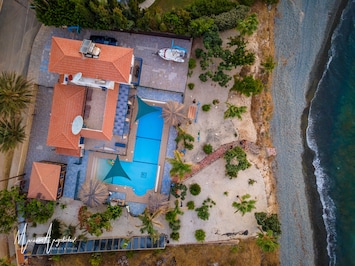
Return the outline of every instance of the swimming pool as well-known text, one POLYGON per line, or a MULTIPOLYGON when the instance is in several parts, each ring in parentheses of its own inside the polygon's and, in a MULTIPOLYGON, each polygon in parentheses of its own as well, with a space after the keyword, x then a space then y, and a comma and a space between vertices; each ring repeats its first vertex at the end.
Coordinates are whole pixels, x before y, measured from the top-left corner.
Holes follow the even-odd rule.
MULTIPOLYGON (((158 111, 156 112, 150 113, 140 118, 139 121, 137 130, 136 139, 132 162, 120 161, 122 167, 131 179, 131 180, 124 177, 117 176, 103 181, 105 182, 121 186, 126 186, 131 187, 137 196, 144 196, 148 190, 154 189, 155 185, 158 168, 158 163, 160 151, 161 140, 164 123, 162 116, 162 108, 156 107, 158 111)), ((103 180, 113 165, 109 164, 109 160, 100 158, 97 163, 97 170, 96 175, 99 180, 103 180)))

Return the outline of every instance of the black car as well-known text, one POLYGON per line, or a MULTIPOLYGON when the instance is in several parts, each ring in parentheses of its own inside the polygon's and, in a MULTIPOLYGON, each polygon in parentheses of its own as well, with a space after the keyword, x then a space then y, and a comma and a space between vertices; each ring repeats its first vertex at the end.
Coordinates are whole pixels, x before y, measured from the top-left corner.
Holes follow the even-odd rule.
POLYGON ((116 39, 115 38, 106 36, 92 35, 91 37, 90 35, 90 40, 95 43, 105 44, 108 45, 118 46, 118 43, 116 39))

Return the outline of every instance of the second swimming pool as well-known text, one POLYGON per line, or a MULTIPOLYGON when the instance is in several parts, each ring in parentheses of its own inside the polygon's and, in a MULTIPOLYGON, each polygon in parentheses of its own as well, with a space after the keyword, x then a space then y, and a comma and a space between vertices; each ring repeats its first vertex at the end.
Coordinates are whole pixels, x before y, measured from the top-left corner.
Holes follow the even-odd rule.
MULTIPOLYGON (((141 196, 145 195, 148 190, 154 189, 158 168, 158 162, 159 158, 161 141, 164 123, 162 116, 162 108, 157 107, 157 112, 150 113, 140 118, 139 121, 137 130, 136 139, 132 162, 120 161, 122 167, 131 179, 130 181, 128 178, 117 176, 104 181, 112 184, 131 187, 136 195, 141 196)), ((112 167, 108 159, 98 159, 97 168, 97 178, 102 181, 112 167)))

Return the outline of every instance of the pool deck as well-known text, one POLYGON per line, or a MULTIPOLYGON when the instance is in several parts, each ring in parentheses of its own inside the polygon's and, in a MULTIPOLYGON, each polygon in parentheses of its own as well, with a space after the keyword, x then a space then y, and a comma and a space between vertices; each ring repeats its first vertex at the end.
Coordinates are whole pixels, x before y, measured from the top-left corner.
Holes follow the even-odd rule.
MULTIPOLYGON (((127 186, 121 186, 113 184, 108 184, 109 191, 114 192, 125 193, 125 202, 147 203, 149 194, 151 192, 160 192, 166 194, 170 191, 162 191, 162 182, 164 178, 164 174, 165 160, 167 152, 167 146, 169 135, 170 127, 165 124, 163 126, 161 139, 160 142, 160 147, 158 163, 157 164, 160 168, 160 172, 157 178, 156 183, 157 189, 148 190, 146 194, 142 196, 137 196, 134 192, 132 188, 127 186)), ((115 160, 117 152, 111 151, 113 152, 91 152, 89 155, 86 176, 87 179, 94 178, 97 170, 96 165, 97 159, 102 158, 115 160)), ((136 139, 138 126, 138 121, 132 122, 131 127, 130 133, 126 140, 127 144, 126 155, 119 155, 120 161, 132 162, 134 153, 136 139)), ((132 117, 135 119, 138 108, 134 105, 138 102, 135 100, 132 106, 133 112, 132 117)), ((156 101, 152 102, 146 102, 151 105, 156 106, 163 107, 164 104, 156 101)), ((110 146, 113 148, 115 146, 110 146)))

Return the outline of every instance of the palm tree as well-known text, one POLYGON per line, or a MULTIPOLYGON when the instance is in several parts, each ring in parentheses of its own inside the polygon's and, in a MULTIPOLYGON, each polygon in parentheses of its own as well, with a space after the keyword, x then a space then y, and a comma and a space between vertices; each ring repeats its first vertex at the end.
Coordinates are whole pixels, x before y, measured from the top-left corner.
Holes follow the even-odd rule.
POLYGON ((147 232, 150 236, 151 237, 153 242, 157 241, 159 237, 159 232, 155 228, 155 226, 162 227, 164 226, 158 221, 157 220, 159 216, 163 213, 162 210, 159 209, 153 213, 152 213, 146 208, 143 214, 139 215, 138 218, 142 221, 142 225, 140 229, 141 233, 147 232))
POLYGON ((18 144, 23 142, 26 136, 25 133, 25 127, 21 125, 22 123, 22 119, 12 119, 6 120, 2 119, 1 121, 0 119, 0 152, 4 153, 9 151, 15 149, 18 144))
POLYGON ((173 101, 168 101, 163 107, 162 113, 162 117, 164 118, 165 123, 170 124, 175 126, 183 123, 187 118, 184 112, 184 105, 180 103, 173 101))
POLYGON ((193 148, 193 144, 194 138, 193 136, 189 134, 179 127, 177 127, 177 132, 178 134, 176 138, 175 139, 175 143, 176 141, 177 145, 182 141, 184 148, 189 149, 187 150, 192 150, 193 148))
POLYGON ((279 246, 279 244, 277 241, 277 237, 275 237, 272 230, 267 230, 269 231, 265 232, 258 233, 258 236, 256 240, 256 244, 265 252, 273 252, 277 250, 279 246))
POLYGON ((169 205, 168 196, 160 193, 150 192, 149 191, 148 198, 147 208, 151 214, 159 210, 163 211, 162 212, 162 213, 166 213, 168 211, 169 207, 169 205))
POLYGON ((240 211, 241 212, 243 217, 247 212, 250 212, 257 207, 255 207, 256 200, 248 200, 251 196, 248 194, 246 194, 241 197, 237 196, 240 202, 234 202, 233 201, 232 206, 236 208, 237 210, 236 212, 240 211))
POLYGON ((242 120, 242 116, 241 115, 247 111, 247 107, 245 106, 241 106, 239 107, 229 103, 226 103, 228 108, 224 113, 224 119, 228 118, 232 118, 236 117, 241 120, 242 120))
POLYGON ((168 162, 172 165, 170 172, 171 177, 178 176, 179 180, 182 180, 186 173, 191 173, 192 169, 192 165, 183 162, 179 152, 176 149, 174 152, 174 157, 176 158, 167 158, 168 162))
POLYGON ((31 83, 27 81, 24 77, 13 72, 2 72, 0 76, 0 113, 3 118, 11 118, 16 116, 20 114, 22 110, 26 108, 31 101, 33 95, 30 88, 31 87, 31 83))

